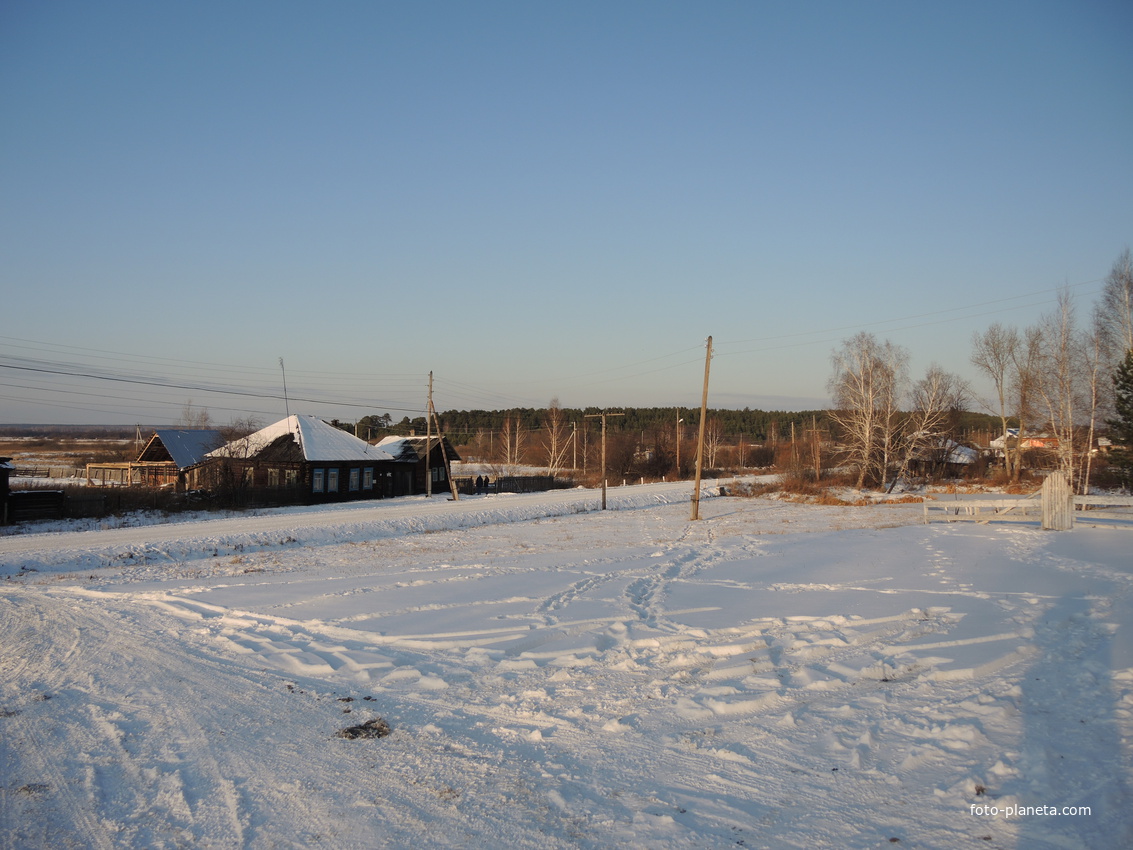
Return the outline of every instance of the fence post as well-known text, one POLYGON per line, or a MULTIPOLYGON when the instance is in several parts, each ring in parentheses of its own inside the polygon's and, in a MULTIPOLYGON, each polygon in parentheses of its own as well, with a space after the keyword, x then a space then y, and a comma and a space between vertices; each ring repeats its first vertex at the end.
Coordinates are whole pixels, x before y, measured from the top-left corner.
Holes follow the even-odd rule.
POLYGON ((1073 526, 1074 519, 1073 512, 1073 494, 1066 476, 1063 472, 1053 472, 1044 480, 1041 491, 1042 507, 1042 528, 1050 530, 1070 530, 1073 526))

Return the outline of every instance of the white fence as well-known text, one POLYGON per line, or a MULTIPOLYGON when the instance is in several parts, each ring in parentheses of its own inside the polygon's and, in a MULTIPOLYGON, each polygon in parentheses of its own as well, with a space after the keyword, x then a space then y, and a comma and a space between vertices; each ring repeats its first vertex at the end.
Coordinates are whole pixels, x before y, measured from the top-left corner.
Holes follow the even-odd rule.
POLYGON ((1075 522, 1081 522, 1096 519, 1125 520, 1133 522, 1133 496, 1074 496, 1075 516, 1075 522), (1117 508, 1117 510, 1107 510, 1106 508, 1117 508))
POLYGON ((1103 520, 1116 521, 1133 527, 1133 497, 1125 496, 1073 495, 1063 473, 1053 473, 1045 480, 1042 488, 1034 493, 1020 496, 987 496, 980 494, 952 494, 930 501, 923 502, 923 513, 925 525, 934 520, 987 522, 1040 521, 1043 529, 1060 530, 1070 529, 1076 522, 1103 520))
POLYGON ((1041 519, 1042 509, 1039 490, 1031 494, 1019 496, 988 496, 980 494, 953 494, 943 495, 934 500, 926 500, 922 503, 925 525, 937 518, 947 521, 973 521, 977 522, 1002 521, 1036 521, 1041 519))

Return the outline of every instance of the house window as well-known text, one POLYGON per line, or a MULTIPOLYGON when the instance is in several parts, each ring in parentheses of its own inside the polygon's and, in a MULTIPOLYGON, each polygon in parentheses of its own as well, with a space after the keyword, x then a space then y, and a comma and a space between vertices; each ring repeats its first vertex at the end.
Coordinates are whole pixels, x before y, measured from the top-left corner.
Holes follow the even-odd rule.
POLYGON ((374 468, 365 468, 363 471, 363 483, 362 485, 364 490, 369 490, 373 489, 374 477, 374 468))
POLYGON ((318 468, 312 470, 312 491, 316 493, 320 493, 324 491, 324 477, 325 473, 324 469, 318 468))
POLYGON ((268 469, 268 486, 272 488, 278 488, 279 484, 279 469, 268 469))
POLYGON ((339 490, 339 468, 330 468, 327 472, 327 493, 337 493, 339 490))
POLYGON ((285 472, 285 482, 287 487, 294 487, 297 485, 298 477, 298 471, 294 469, 287 469, 285 472))
POLYGON ((255 470, 253 466, 249 466, 244 468, 244 481, 245 485, 251 487, 254 483, 254 474, 255 470))
POLYGON ((358 468, 351 468, 349 471, 349 491, 353 492, 360 490, 360 480, 361 470, 358 468))

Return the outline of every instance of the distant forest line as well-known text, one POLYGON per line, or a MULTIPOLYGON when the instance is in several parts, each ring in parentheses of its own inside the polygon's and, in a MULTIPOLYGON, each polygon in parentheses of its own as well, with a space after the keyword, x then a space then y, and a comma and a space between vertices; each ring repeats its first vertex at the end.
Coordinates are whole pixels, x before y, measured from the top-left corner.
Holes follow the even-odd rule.
MULTIPOLYGON (((721 434, 754 443, 791 440, 792 428, 801 440, 804 430, 816 428, 829 432, 830 428, 828 410, 774 411, 755 409, 708 408, 707 421, 716 423, 721 434)), ((548 408, 512 408, 504 410, 448 410, 437 413, 443 429, 453 444, 468 444, 480 433, 500 432, 506 425, 526 431, 537 431, 545 428, 548 418, 548 408)), ((608 417, 607 427, 611 431, 659 432, 676 430, 678 415, 684 438, 690 438, 699 424, 699 408, 651 407, 607 408, 606 413, 624 415, 608 417)), ((138 426, 104 425, 4 424, 0 427, 0 436, 11 438, 26 437, 40 438, 63 437, 74 439, 134 439, 138 426)), ((394 420, 387 414, 365 416, 356 422, 334 421, 343 430, 355 431, 363 438, 393 434, 426 433, 425 416, 394 420)), ((960 437, 975 432, 999 432, 1001 425, 998 417, 972 411, 958 411, 955 415, 953 433, 960 437)), ((593 418, 604 411, 600 408, 560 408, 561 419, 579 428, 600 429, 600 420, 593 418)), ((144 439, 158 427, 179 427, 141 425, 144 439)))
MULTIPOLYGON (((801 440, 804 431, 815 429, 830 432, 830 423, 828 410, 784 411, 708 408, 706 418, 723 437, 741 438, 750 443, 780 442, 790 440, 793 432, 801 440)), ((515 408, 507 410, 463 410, 438 413, 442 428, 452 442, 459 445, 473 442, 478 432, 499 432, 507 425, 531 432, 545 429, 549 416, 547 408, 515 408)), ((608 430, 652 433, 676 431, 678 417, 684 438, 688 438, 699 425, 701 410, 669 407, 632 408, 606 409, 607 414, 623 414, 607 418, 608 430)), ((956 411, 951 431, 958 437, 977 432, 999 433, 1001 425, 997 416, 969 411, 956 411)), ((368 417, 357 423, 362 429, 405 434, 408 428, 423 434, 426 426, 425 417, 405 418, 395 423, 368 417)), ((601 408, 560 408, 561 419, 579 428, 600 429, 601 408)))

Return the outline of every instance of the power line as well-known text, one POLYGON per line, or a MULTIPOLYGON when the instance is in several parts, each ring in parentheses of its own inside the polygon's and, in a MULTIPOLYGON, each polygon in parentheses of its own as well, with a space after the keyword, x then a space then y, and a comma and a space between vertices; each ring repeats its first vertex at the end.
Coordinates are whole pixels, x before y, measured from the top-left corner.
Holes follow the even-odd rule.
MULTIPOLYGON (((166 389, 177 389, 205 393, 265 399, 277 401, 283 400, 281 395, 260 391, 187 383, 136 376, 131 377, 102 374, 80 371, 76 369, 54 368, 39 366, 18 365, 0 362, 0 368, 51 375, 82 378, 134 385, 159 387, 166 389)), ((303 397, 295 400, 311 404, 347 407, 369 407, 402 412, 420 412, 420 408, 403 408, 392 406, 380 401, 337 401, 325 398, 317 399, 303 397)))

